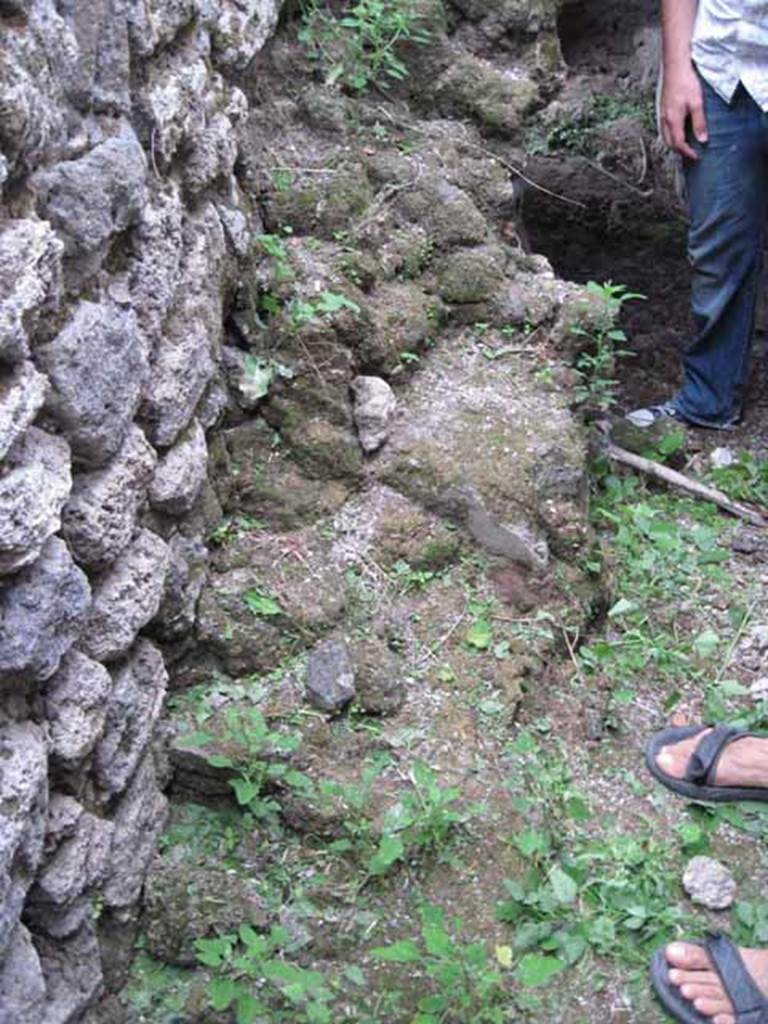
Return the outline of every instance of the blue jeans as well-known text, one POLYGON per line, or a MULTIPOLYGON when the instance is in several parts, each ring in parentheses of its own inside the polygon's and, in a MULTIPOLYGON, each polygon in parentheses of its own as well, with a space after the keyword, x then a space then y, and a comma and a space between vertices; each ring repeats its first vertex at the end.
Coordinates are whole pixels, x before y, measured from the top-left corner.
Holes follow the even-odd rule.
POLYGON ((730 426, 739 419, 743 405, 768 210, 768 117, 740 84, 729 105, 706 82, 702 82, 709 141, 702 145, 691 138, 691 143, 700 155, 698 161, 684 161, 690 217, 688 255, 692 270, 692 307, 695 323, 695 337, 683 357, 684 384, 672 400, 682 415, 693 423, 713 427, 730 426))

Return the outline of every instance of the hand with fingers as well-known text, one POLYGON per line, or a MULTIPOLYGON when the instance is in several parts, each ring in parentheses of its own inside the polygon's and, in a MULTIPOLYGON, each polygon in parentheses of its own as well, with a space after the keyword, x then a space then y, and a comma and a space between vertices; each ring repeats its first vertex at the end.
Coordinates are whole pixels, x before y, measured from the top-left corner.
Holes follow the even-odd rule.
POLYGON ((663 137, 668 145, 687 159, 698 160, 698 155, 687 140, 687 127, 689 119, 695 139, 702 144, 707 142, 708 135, 704 109, 702 86, 693 66, 690 62, 687 66, 666 70, 663 85, 661 103, 661 125, 663 137))

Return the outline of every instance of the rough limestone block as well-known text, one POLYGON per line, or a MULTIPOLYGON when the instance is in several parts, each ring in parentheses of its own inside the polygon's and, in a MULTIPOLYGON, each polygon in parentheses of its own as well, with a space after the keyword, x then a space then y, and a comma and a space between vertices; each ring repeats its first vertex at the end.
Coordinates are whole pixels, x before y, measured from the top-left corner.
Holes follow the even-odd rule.
POLYGON ((392 420, 397 404, 395 396, 389 384, 381 378, 370 376, 358 376, 352 382, 351 386, 354 397, 354 417, 360 443, 364 451, 368 453, 375 451, 384 444, 388 436, 392 420))
POLYGON ((198 495, 206 476, 208 455, 205 434, 199 423, 195 420, 174 445, 160 460, 149 488, 149 500, 156 510, 168 515, 181 516, 190 511, 198 495))
POLYGON ((62 245, 47 222, 33 220, 8 221, 0 233, 0 360, 14 362, 27 358, 30 352, 29 337, 35 330, 41 313, 47 305, 54 305, 57 299, 60 280, 62 245))
POLYGON ((167 545, 159 536, 144 528, 94 587, 93 603, 85 625, 80 646, 85 653, 96 660, 110 662, 124 655, 132 645, 138 633, 156 614, 162 597, 169 556, 167 545))
POLYGON ((56 672, 61 659, 77 638, 89 607, 91 594, 87 578, 74 563, 64 542, 56 536, 46 542, 39 560, 0 584, 0 682, 18 682, 26 685, 48 679, 56 672))
POLYGON ((353 700, 356 692, 354 668, 347 645, 342 641, 330 640, 320 644, 309 653, 307 661, 305 696, 308 702, 320 711, 328 713, 337 713, 353 700))
POLYGON ((62 660, 58 671, 47 684, 44 695, 46 720, 49 728, 51 759, 60 766, 71 769, 90 753, 103 730, 107 712, 107 697, 113 684, 106 668, 77 651, 70 650, 62 660))
POLYGON ((128 789, 118 805, 114 818, 115 829, 107 881, 103 890, 105 906, 112 908, 122 908, 131 906, 138 900, 149 863, 154 855, 158 838, 165 826, 167 815, 167 801, 158 788, 153 758, 150 753, 144 760, 135 774, 128 789))
POLYGON ((39 555, 46 541, 61 526, 61 511, 71 489, 70 453, 67 441, 32 427, 26 434, 9 452, 4 463, 5 474, 0 479, 0 576, 14 572, 34 561, 39 555))
POLYGON ((8 947, 18 923, 26 894, 33 881, 42 856, 48 801, 47 756, 45 735, 41 726, 28 722, 7 722, 0 725, 0 963, 8 947))
POLYGON ((63 511, 62 532, 76 560, 90 569, 103 570, 127 547, 133 535, 139 510, 146 497, 146 489, 157 462, 156 454, 138 427, 133 425, 129 428, 120 450, 104 468, 79 474, 75 478, 72 493, 63 511))
POLYGON ((38 373, 31 361, 25 361, 6 373, 0 373, 0 459, 3 459, 9 449, 31 424, 43 405, 48 389, 48 383, 44 375, 38 373))
POLYGON ((107 707, 106 724, 103 735, 96 747, 94 757, 94 773, 99 786, 112 793, 122 792, 136 768, 151 738, 155 724, 161 712, 168 679, 161 652, 148 640, 139 640, 129 654, 128 659, 113 670, 113 685, 107 707))
POLYGON ((100 950, 93 920, 86 920, 82 927, 73 935, 65 939, 50 939, 42 935, 35 939, 46 983, 48 1000, 44 1020, 45 1024, 68 1024, 82 1019, 83 1012, 96 1001, 103 988, 100 950))
POLYGON ((96 146, 82 157, 58 163, 35 174, 31 184, 37 195, 39 212, 50 222, 64 240, 65 254, 84 274, 93 273, 99 266, 106 252, 109 238, 134 224, 145 198, 145 180, 147 165, 143 150, 130 125, 123 121, 119 133, 96 146))
POLYGON ((166 182, 161 190, 154 183, 152 193, 132 234, 132 247, 133 257, 130 263, 131 293, 134 307, 140 324, 147 337, 155 338, 160 335, 166 315, 171 307, 181 271, 181 260, 183 252, 182 224, 184 211, 179 186, 172 182, 166 182))
POLYGON ((57 337, 36 351, 37 364, 48 374, 53 388, 46 405, 61 425, 71 444, 74 458, 90 466, 100 466, 117 453, 138 407, 142 387, 148 371, 146 345, 133 312, 118 306, 82 301, 76 307, 71 319, 57 337))
POLYGON ((153 624, 153 633, 166 641, 179 639, 192 631, 195 623, 197 604, 207 573, 208 550, 200 537, 189 538, 176 533, 169 541, 170 562, 165 582, 165 589, 161 605, 153 624))
POLYGON ((237 135, 232 123, 224 113, 220 112, 213 116, 210 122, 199 134, 195 135, 190 152, 184 162, 182 170, 185 189, 192 195, 197 195, 217 179, 224 180, 232 174, 237 154, 237 135))
POLYGON ((6 955, 0 966, 0 1024, 39 1024, 44 1018, 46 995, 46 988, 39 957, 28 930, 20 923, 11 937, 6 955))
POLYGON ((81 812, 77 819, 73 834, 63 839, 38 875, 35 884, 28 897, 31 904, 64 907, 71 904, 88 889, 98 884, 103 878, 108 866, 114 827, 111 821, 99 817, 80 808, 81 812))
POLYGON ((228 71, 244 71, 255 56, 274 32, 282 5, 282 0, 223 0, 218 6, 219 12, 212 29, 212 46, 214 63, 228 71))

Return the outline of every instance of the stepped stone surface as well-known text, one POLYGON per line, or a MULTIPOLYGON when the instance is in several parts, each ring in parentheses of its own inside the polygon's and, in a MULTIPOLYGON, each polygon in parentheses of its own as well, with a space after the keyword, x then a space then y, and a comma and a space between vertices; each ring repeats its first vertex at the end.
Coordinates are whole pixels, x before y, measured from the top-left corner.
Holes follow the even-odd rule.
POLYGON ((376 477, 428 509, 460 522, 479 544, 492 553, 532 567, 546 563, 548 547, 569 558, 579 554, 588 540, 586 458, 584 438, 562 396, 537 388, 529 370, 518 362, 488 364, 476 350, 464 349, 460 339, 442 349, 407 386, 401 397, 401 408, 387 444, 376 464, 376 477))

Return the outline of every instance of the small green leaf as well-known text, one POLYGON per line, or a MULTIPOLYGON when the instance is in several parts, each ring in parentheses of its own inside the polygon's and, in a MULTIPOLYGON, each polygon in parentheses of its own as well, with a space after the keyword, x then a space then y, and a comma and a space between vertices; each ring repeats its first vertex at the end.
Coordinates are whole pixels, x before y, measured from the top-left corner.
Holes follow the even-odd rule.
POLYGON ((389 962, 402 963, 412 963, 421 960, 421 954, 416 944, 411 940, 402 940, 385 947, 378 947, 371 950, 372 955, 377 959, 389 962))
POLYGON ((369 859, 368 870, 373 875, 380 875, 385 873, 397 860, 401 859, 405 851, 404 843, 397 835, 384 835, 381 839, 376 853, 369 859))
POLYGON ((487 650, 491 644, 493 632, 491 624, 488 620, 480 618, 473 623, 466 635, 466 642, 471 646, 478 650, 487 650))
POLYGON ((206 746, 214 740, 214 736, 208 732, 200 731, 195 731, 183 735, 176 740, 177 745, 183 747, 190 747, 194 748, 206 746))
POLYGON ((243 594, 243 599, 250 610, 256 615, 267 617, 275 616, 281 614, 282 610, 278 601, 269 595, 256 588, 252 588, 243 594))
POLYGON ((549 880, 556 898, 560 903, 567 904, 572 904, 576 899, 578 891, 577 885, 573 878, 560 868, 556 864, 549 873, 549 880))
POLYGON ((565 967, 565 962, 557 957, 531 953, 524 955, 517 967, 516 975, 521 984, 527 987, 536 987, 544 984, 565 967))
POLYGON ((229 978, 216 978, 210 982, 207 988, 208 993, 214 1010, 219 1011, 226 1010, 230 1005, 241 993, 241 987, 229 978))

